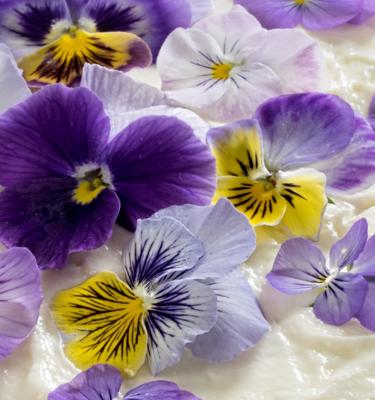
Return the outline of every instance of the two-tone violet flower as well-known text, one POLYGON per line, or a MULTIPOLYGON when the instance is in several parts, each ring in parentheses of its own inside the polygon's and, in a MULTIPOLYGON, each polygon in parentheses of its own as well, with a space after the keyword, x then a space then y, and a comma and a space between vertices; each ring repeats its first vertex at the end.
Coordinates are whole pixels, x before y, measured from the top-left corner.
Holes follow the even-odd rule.
POLYGON ((28 337, 37 322, 39 314, 39 309, 42 302, 42 292, 40 278, 40 272, 34 256, 26 248, 14 248, 0 253, 0 360, 7 357, 28 337))
POLYGON ((202 207, 190 205, 176 206, 162 210, 150 218, 138 221, 134 237, 123 253, 124 271, 120 278, 112 272, 101 272, 76 287, 58 293, 52 302, 52 313, 58 327, 66 339, 65 354, 79 369, 86 369, 97 363, 111 364, 127 374, 134 375, 147 360, 153 375, 179 362, 187 344, 194 355, 212 362, 222 362, 231 360, 241 352, 255 345, 269 328, 247 281, 238 268, 251 254, 255 247, 255 234, 244 216, 237 212, 228 200, 221 200, 217 205, 202 207))
POLYGON ((314 304, 313 309, 316 316, 323 321, 330 324, 341 325, 355 317, 368 329, 375 331, 375 236, 368 238, 368 227, 366 219, 361 219, 354 224, 344 237, 335 243, 331 248, 328 263, 320 250, 310 242, 301 238, 291 239, 283 243, 273 265, 272 272, 266 277, 273 287, 287 294, 293 295, 315 290, 319 292, 314 304))
POLYGON ((71 382, 62 385, 48 395, 48 400, 82 400, 86 399, 93 400, 172 400, 198 400, 200 399, 191 393, 181 389, 173 382, 159 380, 143 384, 129 391, 123 396, 119 397, 122 383, 122 377, 120 372, 115 368, 109 365, 102 364, 98 364, 77 375, 71 382))
POLYGON ((318 89, 322 79, 322 58, 317 43, 302 32, 295 30, 269 31, 262 28, 258 21, 240 6, 235 6, 230 12, 220 15, 214 15, 201 20, 188 30, 180 28, 171 33, 162 46, 157 62, 158 69, 162 80, 162 87, 170 101, 188 108, 209 119, 228 122, 251 115, 260 104, 267 99, 286 93, 309 91, 318 89), (280 46, 280 43, 288 43, 288 46, 280 46))
POLYGON ((171 205, 188 203, 202 205, 209 203, 214 189, 215 164, 208 148, 195 136, 191 127, 176 117, 151 116, 138 119, 120 131, 113 139, 109 140, 110 122, 99 99, 91 92, 84 88, 71 89, 60 85, 52 85, 41 90, 0 116, 0 139, 3 144, 0 148, 0 184, 6 189, 0 192, 0 239, 8 246, 20 246, 29 248, 35 255, 41 268, 62 267, 69 253, 96 248, 103 244, 109 237, 116 219, 128 228, 134 229, 137 219, 148 217, 156 211, 171 205))

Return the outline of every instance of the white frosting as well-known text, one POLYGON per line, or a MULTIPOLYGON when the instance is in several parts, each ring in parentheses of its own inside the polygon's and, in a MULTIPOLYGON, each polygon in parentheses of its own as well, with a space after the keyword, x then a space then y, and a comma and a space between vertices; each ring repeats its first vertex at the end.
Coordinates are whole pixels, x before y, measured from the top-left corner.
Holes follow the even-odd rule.
MULTIPOLYGON (((375 348, 375 335, 363 328, 355 320, 342 327, 327 326, 315 318, 308 306, 311 302, 311 296, 288 297, 266 285, 264 277, 271 267, 279 246, 277 238, 270 238, 265 229, 258 231, 258 248, 244 269, 259 298, 266 315, 272 323, 272 331, 265 335, 257 347, 245 353, 229 364, 211 365, 193 357, 187 352, 180 364, 162 373, 159 378, 172 380, 206 400, 270 400, 287 399, 368 400, 375 399, 375 359, 371 350, 375 348)), ((113 238, 106 246, 91 252, 72 256, 67 267, 60 271, 43 272, 45 298, 39 322, 32 336, 11 356, 1 363, 0 378, 0 400, 45 400, 49 392, 59 385, 72 379, 78 372, 64 356, 60 339, 48 310, 49 303, 54 294, 63 289, 79 284, 91 275, 103 269, 109 269, 121 274, 120 249, 130 239, 130 234, 116 227, 113 238)), ((330 81, 327 90, 342 96, 360 112, 366 114, 369 101, 375 90, 375 19, 365 26, 357 27, 346 26, 332 31, 313 34, 321 43, 328 62, 330 81)), ((375 233, 375 188, 349 198, 338 200, 335 205, 328 206, 319 245, 327 252, 332 243, 346 231, 355 219, 362 217, 368 218, 371 233, 375 233)), ((133 71, 131 75, 155 86, 159 84, 154 68, 147 71, 133 71)), ((146 367, 136 377, 126 382, 126 389, 152 379, 146 367)), ((223 10, 230 6, 230 1, 218 0, 217 4, 223 10)))

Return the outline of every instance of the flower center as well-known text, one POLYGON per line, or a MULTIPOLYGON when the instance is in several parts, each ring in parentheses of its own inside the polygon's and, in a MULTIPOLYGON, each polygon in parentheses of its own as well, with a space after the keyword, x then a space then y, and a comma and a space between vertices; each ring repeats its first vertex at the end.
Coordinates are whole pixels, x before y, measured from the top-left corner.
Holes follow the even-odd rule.
POLYGON ((78 183, 76 188, 74 191, 73 198, 76 203, 83 205, 89 204, 97 198, 104 190, 111 185, 105 181, 103 170, 101 168, 97 168, 97 169, 85 172, 82 177, 77 177, 78 183))
POLYGON ((303 5, 308 1, 306 0, 294 0, 295 4, 298 5, 303 5))
POLYGON ((230 74, 234 66, 233 64, 229 63, 225 63, 221 64, 215 64, 211 67, 212 71, 212 77, 217 80, 226 80, 230 78, 230 74))
POLYGON ((142 304, 142 308, 144 311, 148 311, 152 309, 154 302, 154 297, 153 293, 148 291, 144 286, 138 286, 132 291, 142 304))

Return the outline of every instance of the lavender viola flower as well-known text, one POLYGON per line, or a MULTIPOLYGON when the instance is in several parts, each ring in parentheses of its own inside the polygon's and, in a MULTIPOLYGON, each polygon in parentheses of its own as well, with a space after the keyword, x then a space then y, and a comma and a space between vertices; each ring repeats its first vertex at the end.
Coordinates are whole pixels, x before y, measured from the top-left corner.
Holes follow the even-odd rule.
POLYGON ((231 360, 241 352, 255 345, 269 328, 246 279, 238 269, 239 265, 248 259, 255 247, 255 234, 245 218, 226 200, 222 200, 215 206, 202 207, 189 205, 167 208, 157 213, 149 219, 138 221, 134 238, 123 254, 124 273, 120 280, 114 273, 106 272, 99 273, 80 285, 57 294, 52 304, 52 312, 57 325, 66 339, 65 353, 78 368, 85 369, 97 363, 108 363, 133 376, 147 359, 152 373, 156 374, 179 361, 187 344, 194 355, 212 362, 222 362, 231 360))
POLYGON ((38 319, 40 306, 42 302, 42 292, 40 278, 40 272, 34 256, 26 248, 13 248, 4 252, 0 253, 0 360, 7 357, 27 338, 36 324, 38 319))
POLYGON ((366 219, 362 219, 355 223, 343 238, 335 243, 331 249, 328 267, 325 258, 321 251, 309 241, 299 238, 289 240, 282 245, 274 263, 272 271, 267 277, 272 286, 281 291, 290 295, 302 293, 316 289, 321 291, 315 301, 313 309, 316 316, 323 321, 330 324, 341 325, 355 317, 367 328, 375 331, 375 235, 368 240, 368 228, 366 219))
POLYGON ((374 131, 375 131, 375 96, 374 96, 371 102, 369 110, 369 121, 374 131))
POLYGON ((263 26, 270 29, 279 28, 293 28, 300 24, 306 28, 312 30, 320 30, 333 28, 353 20, 358 15, 363 11, 363 0, 267 0, 235 0, 235 3, 243 6, 261 22, 263 26))
POLYGON ((192 128, 182 121, 174 117, 155 116, 140 118, 121 131, 113 140, 109 141, 110 122, 99 99, 91 92, 84 88, 71 89, 61 85, 55 85, 44 88, 0 116, 0 139, 3 144, 0 148, 0 184, 6 189, 0 193, 0 239, 8 246, 20 246, 29 248, 35 255, 41 268, 63 267, 68 253, 95 248, 103 244, 109 237, 116 219, 128 228, 133 229, 138 218, 144 218, 167 206, 188 203, 202 205, 209 203, 214 189, 215 164, 208 149, 194 134, 192 128))
POLYGON ((122 380, 121 373, 115 368, 109 365, 102 364, 98 364, 79 374, 70 382, 59 387, 48 396, 48 400, 84 400, 88 399, 93 400, 162 400, 199 400, 199 398, 188 392, 181 389, 173 382, 159 380, 147 383, 132 389, 123 396, 119 397, 122 380))

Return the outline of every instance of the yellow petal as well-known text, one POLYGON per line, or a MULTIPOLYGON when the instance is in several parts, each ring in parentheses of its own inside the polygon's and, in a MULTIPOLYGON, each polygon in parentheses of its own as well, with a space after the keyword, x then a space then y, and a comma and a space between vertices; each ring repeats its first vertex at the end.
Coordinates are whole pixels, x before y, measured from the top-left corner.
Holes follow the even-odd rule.
POLYGON ((215 202, 222 197, 229 199, 238 210, 246 215, 252 225, 269 225, 273 226, 278 224, 283 217, 286 209, 286 201, 277 192, 274 187, 270 182, 262 181, 256 181, 243 177, 219 177, 217 191, 214 200, 215 202))
POLYGON ((89 33, 82 30, 77 30, 71 29, 71 31, 63 34, 60 38, 49 44, 43 47, 37 52, 18 60, 18 65, 24 72, 24 76, 27 81, 34 81, 45 84, 52 84, 58 82, 69 84, 81 75, 83 67, 85 63, 96 64, 111 68, 118 69, 130 64, 142 66, 147 66, 151 61, 150 51, 142 39, 133 34, 125 32, 121 32, 89 33))
POLYGON ((288 233, 294 236, 300 236, 316 240, 320 232, 321 222, 327 202, 327 198, 325 191, 326 178, 324 174, 312 169, 300 169, 295 171, 279 174, 278 187, 280 194, 287 202, 287 208, 283 220, 281 221, 283 226, 287 229, 288 233))
POLYGON ((108 272, 102 272, 90 278, 79 286, 61 292, 54 299, 52 305, 52 312, 58 328, 64 333, 70 335, 70 339, 65 348, 66 356, 80 369, 86 369, 97 363, 106 363, 114 366, 130 375, 134 375, 144 363, 147 349, 147 335, 144 320, 147 310, 141 299, 137 297, 125 283, 118 279, 115 274, 108 272))

